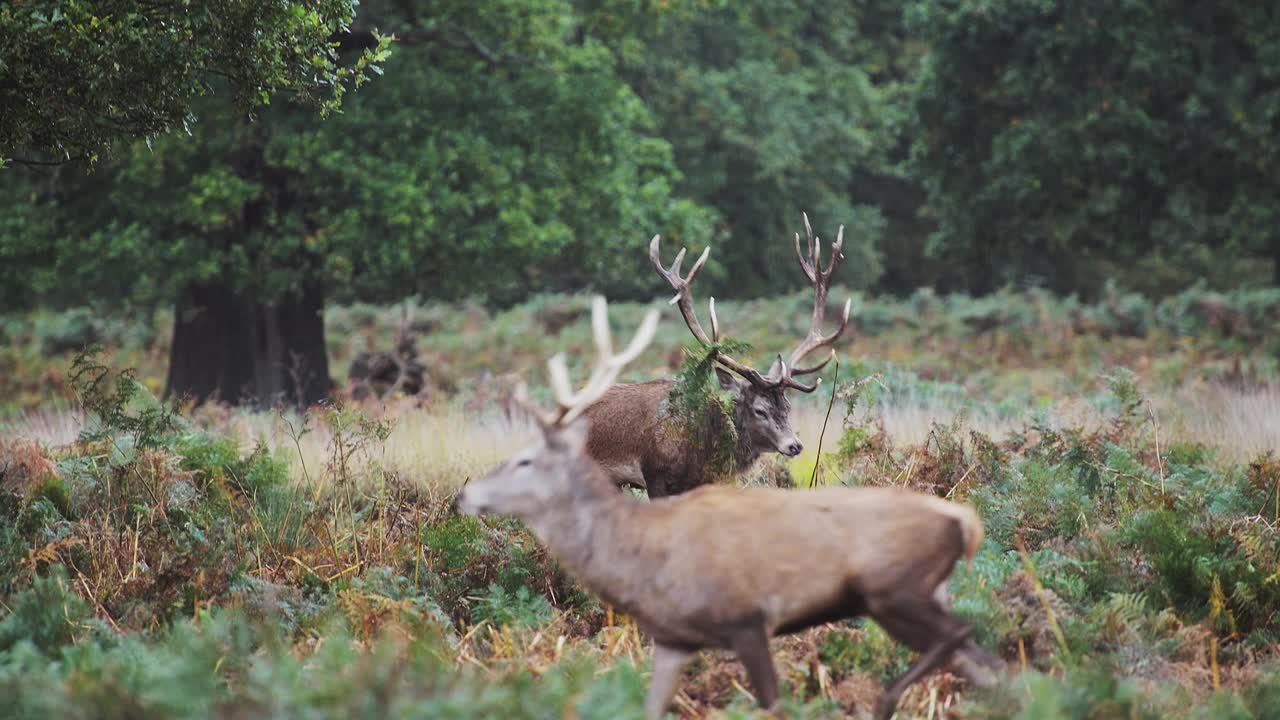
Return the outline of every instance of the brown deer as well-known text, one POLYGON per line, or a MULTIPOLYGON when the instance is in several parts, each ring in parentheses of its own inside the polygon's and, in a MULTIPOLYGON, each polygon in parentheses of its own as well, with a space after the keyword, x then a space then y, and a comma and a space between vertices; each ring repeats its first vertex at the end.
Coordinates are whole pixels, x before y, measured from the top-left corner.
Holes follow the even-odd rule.
POLYGON ((948 579, 960 558, 972 559, 983 537, 983 525, 971 509, 933 496, 896 488, 830 488, 818 490, 786 490, 709 485, 683 495, 646 502, 619 492, 587 450, 590 421, 581 411, 604 394, 623 363, 637 355, 653 331, 649 319, 624 355, 612 356, 602 301, 597 301, 597 342, 601 361, 585 389, 573 394, 560 355, 549 363, 559 409, 551 414, 529 407, 541 428, 541 439, 460 491, 456 506, 466 514, 498 513, 518 516, 584 586, 633 618, 654 644, 654 667, 645 708, 648 718, 660 718, 670 703, 687 660, 702 648, 732 649, 746 668, 757 700, 768 709, 778 700, 778 681, 768 645, 771 637, 846 618, 869 615, 894 638, 921 653, 909 670, 890 685, 876 707, 875 718, 890 719, 903 690, 956 655, 971 668, 1001 664, 970 640, 970 629, 952 615, 946 592, 948 579))
MULTIPOLYGON (((720 330, 713 297, 709 300, 710 336, 705 332, 694 312, 691 285, 709 257, 708 247, 685 276, 680 275, 685 252, 682 248, 669 269, 660 259, 660 235, 650 242, 650 260, 657 271, 677 293, 672 297, 694 338, 713 355, 720 388, 729 391, 734 399, 733 423, 737 438, 730 463, 731 475, 746 472, 763 453, 778 452, 792 458, 804 449, 790 422, 789 388, 810 394, 818 386, 797 379, 821 371, 835 355, 834 349, 822 362, 803 368, 798 364, 813 351, 833 346, 847 328, 850 306, 847 300, 839 326, 827 336, 822 331, 831 279, 842 260, 843 226, 839 229, 826 270, 821 266, 821 245, 805 214, 804 223, 809 253, 802 252, 798 232, 794 243, 802 269, 815 291, 810 331, 785 362, 780 355, 765 374, 727 355, 720 347, 720 330)), ((711 481, 712 459, 725 432, 725 417, 709 408, 688 428, 673 423, 666 404, 676 384, 672 378, 644 383, 617 385, 584 413, 592 420, 587 449, 615 485, 644 488, 650 498, 677 494, 711 481)))

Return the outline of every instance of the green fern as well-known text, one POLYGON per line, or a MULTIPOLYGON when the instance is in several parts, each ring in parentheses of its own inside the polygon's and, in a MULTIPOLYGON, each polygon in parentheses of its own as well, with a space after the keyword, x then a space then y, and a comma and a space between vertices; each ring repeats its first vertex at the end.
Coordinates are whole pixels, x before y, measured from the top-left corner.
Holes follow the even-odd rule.
POLYGON ((735 401, 732 394, 721 389, 715 371, 715 358, 719 353, 740 354, 750 349, 748 345, 726 338, 711 348, 688 346, 684 348, 682 364, 677 374, 675 384, 665 403, 664 412, 666 425, 696 447, 708 450, 707 473, 713 478, 719 479, 728 477, 735 473, 734 458, 738 437, 735 421, 735 401))

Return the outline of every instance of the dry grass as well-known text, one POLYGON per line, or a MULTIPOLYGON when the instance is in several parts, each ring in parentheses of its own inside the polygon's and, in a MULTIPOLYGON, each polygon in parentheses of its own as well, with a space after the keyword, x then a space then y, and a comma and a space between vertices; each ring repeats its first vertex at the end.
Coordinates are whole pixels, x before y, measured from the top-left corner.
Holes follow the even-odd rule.
MULTIPOLYGON (((369 414, 389 421, 393 430, 385 442, 373 444, 361 463, 381 468, 416 486, 449 492, 496 465, 535 437, 535 428, 523 418, 506 416, 498 404, 473 410, 445 404, 424 408, 405 402, 366 407, 369 414)), ((1224 462, 1243 462, 1280 446, 1280 387, 1271 385, 1243 389, 1219 384, 1186 388, 1173 395, 1150 398, 1160 444, 1191 441, 1215 447, 1224 462)), ((239 437, 246 448, 260 442, 290 458, 293 475, 300 481, 330 475, 325 470, 332 461, 333 431, 314 415, 305 425, 299 415, 222 409, 197 411, 196 421, 209 429, 239 437)), ((966 412, 938 403, 911 401, 898 404, 882 404, 859 413, 858 420, 881 428, 895 447, 911 447, 925 443, 933 426, 959 424, 998 440, 1025 426, 1027 415, 1003 417, 979 412, 966 412)), ((28 412, 0 426, 0 438, 30 438, 48 446, 62 446, 75 441, 84 419, 80 411, 57 407, 28 412)), ((1081 401, 1056 403, 1040 413, 1054 427, 1100 428, 1108 420, 1096 407, 1081 401)), ((794 463, 812 467, 827 407, 812 402, 797 406, 792 420, 807 450, 794 463)), ((838 405, 832 413, 823 442, 825 453, 838 447, 843 413, 838 405)))
MULTIPOLYGON (((1219 459, 1229 462, 1246 462, 1264 452, 1280 450, 1280 386, 1270 385, 1243 388, 1214 384, 1182 389, 1174 395, 1150 397, 1150 409, 1155 418, 1155 430, 1162 445, 1177 442, 1205 444, 1217 450, 1219 459)), ((911 402, 898 405, 881 405, 857 415, 858 421, 881 428, 895 447, 907 447, 925 444, 934 425, 951 425, 958 420, 963 427, 999 440, 1025 427, 1027 415, 1002 417, 980 412, 966 412, 944 404, 911 402)), ((1063 401, 1043 410, 1041 414, 1051 428, 1083 427, 1096 430, 1109 420, 1098 408, 1082 401, 1063 401)), ((807 448, 801 458, 811 464, 827 408, 812 404, 797 408, 794 414, 795 427, 807 448)), ((839 442, 842 413, 838 406, 832 413, 824 440, 824 453, 833 450, 839 442)))
POLYGON ((1186 441, 1197 441, 1220 449, 1225 459, 1236 461, 1246 461, 1264 452, 1280 450, 1280 387, 1275 385, 1244 389, 1219 385, 1214 385, 1184 393, 1177 403, 1182 412, 1176 414, 1172 429, 1175 438, 1186 441))
POLYGON ((26 438, 35 440, 47 446, 64 446, 76 441, 85 423, 85 414, 80 410, 54 405, 34 410, 27 410, 15 418, 5 421, 0 421, 0 438, 26 438))
MULTIPOLYGON (((420 487, 449 491, 457 489, 468 479, 482 474, 504 460, 534 438, 535 427, 523 419, 509 419, 496 410, 468 413, 458 408, 424 409, 406 403, 370 408, 372 414, 390 422, 392 431, 385 442, 374 444, 367 456, 359 459, 420 487)), ((295 479, 302 480, 332 474, 316 472, 333 463, 334 429, 311 417, 306 433, 302 432, 302 419, 297 416, 266 413, 239 413, 225 430, 247 443, 261 443, 299 462, 290 463, 295 479)))

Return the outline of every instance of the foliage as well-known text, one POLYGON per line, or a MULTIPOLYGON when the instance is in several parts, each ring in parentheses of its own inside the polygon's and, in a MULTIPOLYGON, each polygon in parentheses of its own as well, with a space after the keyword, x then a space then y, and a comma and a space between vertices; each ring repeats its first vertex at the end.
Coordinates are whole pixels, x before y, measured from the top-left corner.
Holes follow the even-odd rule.
POLYGON ((833 240, 837 224, 846 225, 845 252, 850 259, 842 271, 842 281, 863 288, 877 281, 883 268, 879 237, 883 225, 874 180, 863 179, 876 172, 891 174, 891 155, 904 110, 897 93, 909 71, 910 56, 894 33, 901 27, 901 11, 892 3, 862 2, 837 8, 818 2, 791 0, 787 2, 671 3, 663 13, 648 13, 603 2, 579 2, 587 30, 597 34, 619 59, 620 72, 654 112, 662 136, 672 143, 683 177, 681 194, 718 212, 717 233, 732 240, 732 252, 717 254, 705 280, 714 292, 736 296, 757 295, 795 286, 798 275, 776 269, 793 267, 789 239, 799 228, 801 211, 807 211, 823 236, 833 240))
POLYGON ((82 436, 87 441, 101 441, 114 442, 122 436, 130 441, 131 447, 138 450, 157 448, 177 431, 177 420, 174 408, 166 403, 156 403, 136 380, 134 371, 130 368, 115 374, 113 382, 111 370, 99 361, 100 348, 93 347, 78 353, 72 364, 70 382, 83 408, 96 418, 97 428, 86 428, 82 436))
POLYGON ((23 269, 5 277, 4 305, 100 297, 149 303, 173 301, 188 285, 212 282, 265 303, 316 285, 339 297, 386 301, 413 295, 450 299, 479 294, 508 303, 535 287, 548 290, 596 285, 631 294, 651 284, 615 257, 632 254, 655 228, 669 235, 706 238, 706 222, 701 209, 672 195, 677 174, 668 144, 652 136, 648 110, 616 76, 612 58, 598 44, 573 42, 568 3, 486 3, 473 13, 471 3, 407 4, 370 2, 362 6, 362 20, 405 35, 403 47, 385 64, 386 78, 344 101, 344 112, 324 120, 291 103, 272 105, 251 124, 209 102, 200 107, 205 120, 183 135, 131 146, 87 175, 73 167, 23 174, 0 202, 13 202, 14 217, 0 234, 0 257, 23 269), (478 46, 498 54, 490 63, 478 46))
POLYGON ((507 591, 497 584, 491 584, 484 595, 479 598, 471 616, 478 622, 486 621, 497 626, 539 627, 548 623, 554 617, 554 611, 550 603, 540 595, 533 595, 526 586, 521 586, 513 593, 507 591))
POLYGON ((30 588, 11 597, 8 602, 9 612, 0 622, 0 654, 11 651, 18 643, 29 643, 35 649, 47 655, 53 655, 63 646, 72 643, 92 615, 87 603, 70 589, 66 569, 56 565, 46 576, 36 578, 30 588))
POLYGON ((929 46, 913 102, 914 170, 929 192, 928 209, 939 225, 932 248, 950 263, 957 283, 983 293, 1008 282, 1038 282, 1056 291, 1098 296, 1109 278, 1155 293, 1185 285, 1207 275, 1222 287, 1238 287, 1249 258, 1276 261, 1280 242, 1273 202, 1277 143, 1271 130, 1280 114, 1274 15, 1253 2, 1230 2, 1206 6, 1193 2, 1123 3, 1018 1, 971 3, 933 0, 913 4, 909 25, 929 46))
POLYGON ((339 109, 346 85, 361 85, 387 55, 386 39, 345 63, 330 40, 353 20, 357 3, 352 0, 263 4, 246 0, 145 4, 117 0, 106 2, 62 2, 38 1, 6 4, 0 11, 0 104, 7 108, 0 125, 0 167, 7 159, 39 163, 96 158, 116 141, 155 137, 177 127, 190 131, 198 98, 221 90, 230 93, 240 111, 251 111, 270 102, 280 92, 315 102, 326 113, 339 109))
POLYGON ((843 677, 855 672, 863 672, 885 682, 891 681, 906 671, 910 664, 910 653, 894 641, 886 632, 873 622, 864 622, 858 631, 850 632, 842 628, 833 629, 826 634, 818 647, 819 658, 832 670, 836 677, 843 677))
POLYGON ((672 389, 662 409, 664 421, 671 430, 704 453, 707 460, 706 468, 711 477, 728 478, 735 472, 735 452, 739 439, 735 421, 736 403, 733 395, 721 387, 717 377, 717 372, 724 372, 714 363, 717 353, 740 354, 750 348, 744 344, 727 338, 711 348, 685 346, 682 355, 683 359, 672 389))
MULTIPOLYGON (((1158 302, 1144 296, 1137 324, 1112 313, 1109 300, 1088 304, 1076 298, 1056 298, 1039 291, 1004 291, 994 298, 921 293, 905 299, 856 297, 853 315, 860 325, 837 349, 854 364, 841 377, 879 376, 879 381, 864 384, 855 399, 858 413, 876 413, 886 406, 941 406, 964 412, 969 420, 1016 421, 1030 404, 1043 409, 1103 390, 1102 371, 1128 359, 1143 382, 1164 395, 1223 385, 1247 388, 1280 380, 1280 292, 1265 290, 1220 293, 1196 286, 1158 302), (993 300, 1003 311, 991 318, 987 309, 993 300)), ((490 310, 475 302, 411 304, 418 341, 429 358, 428 393, 473 402, 502 394, 484 375, 520 371, 532 381, 541 376, 527 371, 560 350, 585 358, 592 353, 590 327, 573 296, 547 296, 503 310, 490 310)), ((0 419, 74 396, 68 376, 75 351, 43 355, 45 333, 64 324, 63 313, 44 311, 0 315, 0 326, 9 341, 0 345, 0 419)), ((112 364, 138 367, 137 379, 153 394, 162 393, 169 365, 163 351, 173 327, 172 313, 106 314, 90 308, 67 310, 67 317, 93 314, 95 332, 112 364)), ((724 315, 757 320, 740 324, 741 339, 754 348, 741 358, 762 367, 808 329, 811 292, 777 298, 718 303, 724 315)), ((400 310, 359 304, 327 309, 327 347, 335 367, 346 368, 358 352, 388 347, 399 333, 400 310)), ((675 372, 689 333, 679 322, 661 324, 647 359, 626 372, 625 381, 647 380, 665 372, 675 372)), ((648 307, 638 303, 612 303, 619 327, 633 326, 648 307)), ((1165 425, 1164 410, 1201 411, 1180 399, 1176 408, 1155 407, 1165 425)), ((1110 412, 1106 395, 1091 405, 1110 412)), ((814 396, 795 396, 800 408, 814 396)))
MULTIPOLYGON (((456 516, 442 487, 407 484, 387 458, 398 430, 349 406, 318 409, 305 418, 274 417, 289 454, 268 449, 257 432, 239 436, 253 414, 221 415, 210 409, 172 422, 172 429, 104 453, 106 438, 133 438, 140 395, 105 435, 58 446, 0 444, 0 561, 13 570, 0 579, 0 686, 15 714, 77 717, 87 708, 114 707, 133 717, 385 714, 439 717, 625 717, 640 713, 646 676, 634 666, 648 650, 633 625, 589 598, 515 520, 456 516), (322 446, 302 453, 314 433, 322 446)), ((960 420, 933 424, 915 445, 900 445, 856 411, 846 420, 860 432, 845 452, 823 456, 828 476, 849 484, 912 484, 971 502, 981 513, 988 536, 973 563, 956 568, 949 595, 981 645, 1026 669, 983 693, 943 678, 906 698, 922 714, 933 690, 939 703, 960 699, 965 717, 1266 717, 1276 701, 1272 662, 1280 633, 1275 578, 1280 571, 1280 543, 1271 513, 1280 474, 1273 455, 1233 465, 1205 445, 1154 443, 1146 376, 1101 364, 1091 404, 1103 413, 1088 428, 1051 425, 1030 405, 1021 406, 1022 425, 998 440, 971 430, 960 420), (1223 680, 1221 691, 1209 692, 1214 666, 1223 680)), ((834 718, 874 703, 874 687, 907 668, 912 653, 865 620, 820 628, 775 643, 789 715, 834 718)), ((695 664, 686 681, 691 703, 754 717, 731 660, 708 655, 695 664)), ((875 395, 848 398, 861 411, 884 397, 963 397, 963 388, 885 367, 875 395)), ((546 309, 513 310, 498 323, 514 338, 547 321, 546 309)), ((560 342, 587 344, 590 336, 578 317, 559 328, 560 342)), ((970 316, 970 306, 960 303, 933 320, 970 316)), ((703 365, 701 391, 719 393, 703 365)), ((960 322, 956 337, 973 338, 960 322)))

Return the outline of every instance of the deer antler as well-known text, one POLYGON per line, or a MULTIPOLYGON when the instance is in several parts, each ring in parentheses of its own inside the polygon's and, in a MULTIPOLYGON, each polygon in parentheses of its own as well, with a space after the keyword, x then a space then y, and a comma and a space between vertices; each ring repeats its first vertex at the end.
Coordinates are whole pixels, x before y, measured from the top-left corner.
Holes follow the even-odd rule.
POLYGON ((524 382, 516 388, 514 399, 532 416, 546 427, 566 425, 597 400, 613 385, 622 368, 637 357, 654 337, 659 316, 657 311, 651 310, 647 313, 631 342, 622 353, 614 355, 608 321, 607 304, 603 297, 595 296, 592 305, 592 328, 598 356, 596 364, 584 388, 574 393, 563 353, 559 353, 548 360, 548 370, 558 409, 548 413, 530 402, 524 382))
POLYGON ((709 299, 709 313, 713 333, 709 338, 697 319, 693 306, 691 290, 691 284, 709 257, 710 247, 706 248, 686 276, 681 277, 680 271, 686 250, 681 248, 670 268, 664 267, 660 257, 660 235, 655 235, 650 242, 650 259, 658 274, 664 278, 676 292, 670 303, 677 305, 691 333, 705 347, 714 348, 716 362, 740 375, 758 387, 771 388, 779 386, 786 378, 771 378, 727 355, 716 346, 719 340, 719 323, 716 315, 714 297, 709 299))
POLYGON ((822 327, 826 309, 827 297, 833 275, 844 258, 842 250, 844 225, 839 227, 836 241, 831 245, 831 258, 826 269, 821 268, 821 240, 814 234, 806 212, 803 216, 808 248, 808 257, 802 252, 799 233, 795 234, 795 247, 802 269, 814 290, 814 303, 810 328, 806 336, 791 354, 788 361, 781 363, 781 382, 789 387, 808 393, 814 391, 819 383, 808 385, 795 380, 797 376, 812 374, 824 368, 835 355, 834 348, 825 359, 815 365, 801 368, 797 365, 803 358, 817 349, 832 346, 842 335, 847 327, 851 306, 851 299, 846 300, 839 327, 829 335, 822 335, 822 327))

